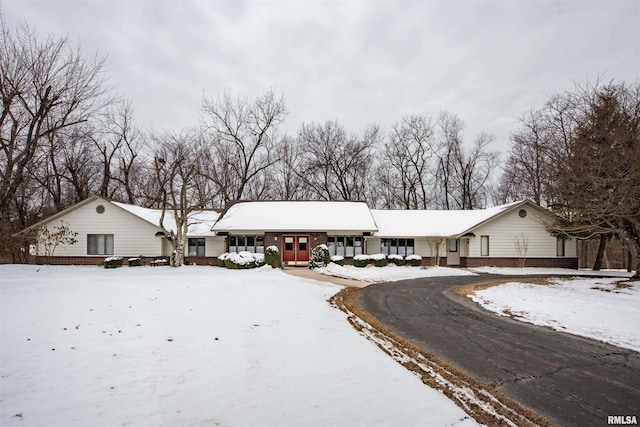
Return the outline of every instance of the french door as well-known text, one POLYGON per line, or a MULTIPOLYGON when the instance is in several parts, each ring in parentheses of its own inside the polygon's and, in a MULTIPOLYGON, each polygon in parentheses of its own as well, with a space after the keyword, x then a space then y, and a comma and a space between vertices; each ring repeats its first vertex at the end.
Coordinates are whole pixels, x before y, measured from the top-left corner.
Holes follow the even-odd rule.
POLYGON ((285 235, 283 238, 283 262, 309 262, 309 236, 303 235, 285 235))

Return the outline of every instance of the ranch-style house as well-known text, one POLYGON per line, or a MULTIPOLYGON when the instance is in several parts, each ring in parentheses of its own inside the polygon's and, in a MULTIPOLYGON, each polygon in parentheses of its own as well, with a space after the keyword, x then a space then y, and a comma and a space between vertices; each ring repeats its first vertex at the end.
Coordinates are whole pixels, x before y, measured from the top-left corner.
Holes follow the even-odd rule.
MULTIPOLYGON (((434 264, 466 267, 489 266, 526 266, 578 268, 577 241, 554 236, 546 228, 556 218, 553 213, 529 201, 520 201, 485 209, 471 210, 372 210, 364 202, 306 201, 242 201, 232 203, 222 212, 199 210, 190 214, 185 250, 186 260, 199 264, 216 263, 216 258, 223 253, 244 251, 263 253, 266 246, 277 246, 285 265, 308 265, 311 248, 321 244, 327 245, 331 255, 343 255, 347 263, 359 254, 421 255, 424 265, 434 264)), ((36 230, 67 224, 69 229, 76 234, 76 244, 60 245, 46 258, 38 253, 39 241, 35 245, 36 263, 65 264, 95 264, 109 256, 140 257, 147 261, 170 256, 172 248, 167 239, 175 230, 176 224, 171 212, 139 207, 92 196, 22 231, 37 236, 36 230)))

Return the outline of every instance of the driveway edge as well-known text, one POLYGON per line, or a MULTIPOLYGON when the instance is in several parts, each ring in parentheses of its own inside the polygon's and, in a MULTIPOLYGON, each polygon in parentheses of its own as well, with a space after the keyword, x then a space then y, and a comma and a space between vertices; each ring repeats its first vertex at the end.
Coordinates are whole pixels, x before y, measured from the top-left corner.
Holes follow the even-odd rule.
POLYGON ((425 385, 440 391, 479 423, 494 426, 535 426, 546 427, 555 425, 526 406, 508 397, 499 391, 430 354, 421 350, 406 340, 395 335, 358 303, 357 299, 360 289, 346 287, 329 300, 331 304, 347 314, 348 320, 357 331, 375 344, 397 362, 417 375, 425 385))

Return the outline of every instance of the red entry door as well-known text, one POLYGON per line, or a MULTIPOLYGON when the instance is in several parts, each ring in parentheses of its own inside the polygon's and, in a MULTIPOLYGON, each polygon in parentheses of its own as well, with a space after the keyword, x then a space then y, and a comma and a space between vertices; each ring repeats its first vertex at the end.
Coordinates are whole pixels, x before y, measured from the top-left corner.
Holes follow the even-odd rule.
POLYGON ((283 236, 283 262, 309 262, 309 236, 297 236, 283 236))

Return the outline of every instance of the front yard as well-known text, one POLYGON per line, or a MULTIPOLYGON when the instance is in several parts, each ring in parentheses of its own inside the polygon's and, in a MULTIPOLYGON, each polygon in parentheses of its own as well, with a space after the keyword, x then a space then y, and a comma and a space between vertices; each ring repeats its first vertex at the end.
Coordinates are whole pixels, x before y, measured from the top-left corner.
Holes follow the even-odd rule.
POLYGON ((148 268, 142 267, 111 270, 91 267, 0 265, 0 425, 63 425, 67 426, 104 425, 200 425, 204 426, 283 425, 381 426, 394 425, 477 425, 459 408, 439 392, 428 387, 355 331, 345 318, 345 314, 326 303, 341 287, 295 278, 271 269, 232 271, 214 267, 148 268))

